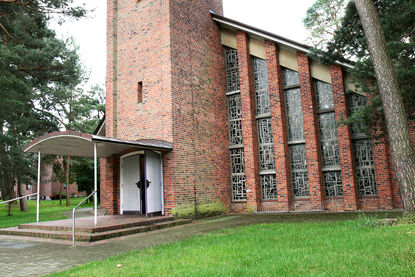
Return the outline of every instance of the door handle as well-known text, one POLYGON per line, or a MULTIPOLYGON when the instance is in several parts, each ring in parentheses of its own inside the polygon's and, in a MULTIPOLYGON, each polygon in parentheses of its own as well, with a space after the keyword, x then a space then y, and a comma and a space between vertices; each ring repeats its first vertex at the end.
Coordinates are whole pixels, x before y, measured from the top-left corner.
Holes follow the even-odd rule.
POLYGON ((152 181, 150 181, 146 179, 146 188, 148 188, 151 182, 152 181))
POLYGON ((139 190, 141 186, 141 180, 139 180, 135 183, 137 187, 139 190))

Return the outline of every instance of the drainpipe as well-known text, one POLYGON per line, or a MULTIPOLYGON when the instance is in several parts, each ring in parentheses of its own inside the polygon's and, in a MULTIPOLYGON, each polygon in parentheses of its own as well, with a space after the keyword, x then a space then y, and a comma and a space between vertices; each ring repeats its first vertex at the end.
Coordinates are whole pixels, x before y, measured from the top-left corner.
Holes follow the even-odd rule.
POLYGON ((118 56, 118 4, 118 0, 113 0, 113 29, 112 31, 113 45, 112 68, 113 72, 112 81, 113 85, 112 98, 113 119, 112 126, 113 130, 112 135, 113 138, 117 138, 117 133, 118 111, 118 56))

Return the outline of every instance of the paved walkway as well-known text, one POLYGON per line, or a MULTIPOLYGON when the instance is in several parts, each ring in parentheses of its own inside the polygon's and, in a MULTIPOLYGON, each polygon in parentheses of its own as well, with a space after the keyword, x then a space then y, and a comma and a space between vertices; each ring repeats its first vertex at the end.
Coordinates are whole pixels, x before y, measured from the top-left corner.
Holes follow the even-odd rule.
MULTIPOLYGON (((130 250, 147 248, 159 244, 184 239, 197 234, 221 229, 256 223, 273 222, 279 222, 313 220, 326 220, 345 219, 356 216, 356 214, 345 214, 341 215, 331 214, 314 214, 299 215, 239 215, 229 216, 197 221, 191 224, 139 234, 109 240, 90 244, 86 243, 80 243, 74 248, 70 246, 70 242, 62 241, 48 241, 31 238, 21 238, 0 236, 0 276, 41 276, 53 272, 65 270, 78 265, 112 256, 130 250)), ((387 217, 393 217, 399 214, 389 214, 387 217)))

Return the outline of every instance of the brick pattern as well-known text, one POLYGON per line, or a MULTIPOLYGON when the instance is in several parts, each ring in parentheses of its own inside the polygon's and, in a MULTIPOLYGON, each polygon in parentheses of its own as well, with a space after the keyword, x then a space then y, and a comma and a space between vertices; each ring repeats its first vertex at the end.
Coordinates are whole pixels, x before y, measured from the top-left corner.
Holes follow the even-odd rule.
POLYGON ((220 41, 220 29, 213 21, 209 13, 210 8, 218 14, 222 14, 222 1, 216 0, 203 1, 197 0, 184 1, 180 0, 170 0, 170 34, 172 71, 171 72, 172 99, 171 97, 173 120, 172 125, 174 149, 168 158, 172 168, 167 170, 173 174, 171 184, 165 179, 166 189, 170 189, 174 195, 174 202, 166 199, 172 204, 194 203, 195 197, 198 204, 206 202, 221 201, 229 207, 231 197, 229 152, 228 147, 229 143, 226 90, 224 51, 220 41))
MULTIPOLYGON (((393 163, 391 155, 390 143, 387 143, 386 146, 388 162, 388 169, 391 183, 392 195, 393 203, 393 207, 397 209, 402 209, 403 207, 402 201, 399 184, 398 185, 396 174, 393 163)), ((411 138, 413 142, 414 137, 411 132, 411 138)))
MULTIPOLYGON (((372 130, 372 136, 373 154, 376 177, 377 190, 378 194, 378 203, 377 208, 382 209, 393 209, 393 201, 391 180, 391 176, 388 152, 389 143, 385 129, 381 127, 374 130, 372 130)), ((371 100, 374 96, 373 93, 368 93, 367 98, 368 104, 370 104, 371 100)))
MULTIPOLYGON (((277 211, 302 210, 347 210, 401 207, 399 191, 393 169, 388 142, 374 148, 377 175, 381 174, 379 181, 379 197, 356 198, 356 190, 349 127, 341 126, 337 127, 341 159, 345 198, 324 199, 321 158, 318 125, 309 61, 305 53, 297 53, 302 99, 310 192, 310 197, 306 199, 292 199, 291 181, 287 139, 286 116, 281 70, 278 59, 278 46, 273 42, 265 41, 267 59, 278 196, 277 201, 261 201, 257 131, 255 117, 255 95, 253 85, 252 67, 247 34, 239 31, 237 37, 241 90, 247 195, 247 203, 231 203, 230 165, 224 53, 219 26, 214 23, 208 9, 223 14, 222 0, 167 0, 118 1, 112 0, 108 2, 107 37, 107 75, 106 136, 132 140, 143 139, 159 139, 173 142, 174 150, 163 155, 164 199, 166 213, 179 204, 208 202, 220 200, 235 211, 270 209, 277 211), (137 82, 142 82, 142 103, 137 102, 137 82), (113 11, 117 4, 117 16, 113 11), (118 31, 114 34, 114 25, 118 31)), ((101 206, 113 214, 119 213, 119 156, 113 156, 101 162, 101 206)), ((341 67, 330 66, 335 101, 336 119, 347 116, 347 108, 341 67)))
MULTIPOLYGON (((339 147, 340 159, 342 176, 343 190, 343 200, 344 210, 348 211, 357 210, 357 197, 356 180, 353 162, 351 131, 348 125, 343 124, 337 126, 337 132, 339 147)), ((333 92, 334 102, 336 117, 336 121, 343 119, 347 119, 348 115, 347 105, 347 101, 345 93, 343 73, 341 67, 336 65, 331 65, 330 68, 333 92)), ((338 205, 333 208, 337 209, 338 205)))
POLYGON ((238 49, 239 71, 241 97, 242 109, 242 123, 244 148, 245 168, 247 199, 247 210, 258 210, 261 197, 259 174, 259 163, 258 140, 255 116, 255 92, 253 82, 252 60, 249 51, 249 42, 247 34, 242 32, 237 32, 236 36, 238 49))
MULTIPOLYGON (((271 112, 274 147, 275 165, 276 170, 277 196, 278 207, 277 210, 282 211, 289 211, 290 209, 292 194, 292 190, 290 186, 290 168, 288 147, 287 140, 286 116, 284 94, 283 87, 282 70, 279 63, 279 54, 277 46, 274 42, 269 41, 265 41, 266 56, 267 60, 268 74, 271 112)), ((265 210, 270 210, 270 203, 266 203, 268 204, 265 210)))
POLYGON ((316 106, 314 100, 314 95, 311 77, 309 59, 305 53, 297 52, 297 57, 299 72, 302 101, 304 126, 304 133, 306 144, 308 173, 309 177, 310 199, 310 210, 321 210, 324 208, 323 201, 323 184, 321 158, 321 153, 319 140, 318 123, 316 115, 316 106))
POLYGON ((388 159, 386 141, 386 137, 380 137, 372 139, 373 151, 375 169, 376 175, 376 179, 378 195, 379 199, 378 208, 383 209, 393 209, 393 203, 391 183, 388 159))
POLYGON ((104 159, 103 157, 100 161, 100 178, 101 182, 100 189, 100 206, 106 210, 111 215, 120 213, 120 159, 118 155, 113 155, 108 158, 104 159))
MULTIPOLYGON (((199 1, 158 0, 124 1, 108 1, 107 38, 107 75, 106 136, 129 140, 146 139, 160 139, 174 143, 174 151, 163 155, 164 175, 165 212, 169 213, 170 209, 179 204, 193 203, 196 197, 198 202, 219 200, 230 206, 230 185, 227 116, 226 107, 224 65, 224 54, 220 39, 220 31, 209 14, 210 10, 223 14, 222 0, 199 1), (142 82, 142 104, 137 101, 137 82, 142 82), (116 118, 113 117, 114 86, 117 94, 116 118), (114 4, 117 4, 118 17, 114 15, 114 4), (116 132, 112 129, 114 124, 117 128, 116 132), (118 32, 114 33, 115 24, 118 32)), ((101 186, 103 193, 102 204, 114 213, 118 211, 114 207, 119 196, 110 197, 109 192, 114 190, 114 179, 106 177, 102 179, 101 186)), ((106 168, 111 171, 116 170, 114 165, 106 168)), ((113 175, 114 171, 103 174, 113 175)))

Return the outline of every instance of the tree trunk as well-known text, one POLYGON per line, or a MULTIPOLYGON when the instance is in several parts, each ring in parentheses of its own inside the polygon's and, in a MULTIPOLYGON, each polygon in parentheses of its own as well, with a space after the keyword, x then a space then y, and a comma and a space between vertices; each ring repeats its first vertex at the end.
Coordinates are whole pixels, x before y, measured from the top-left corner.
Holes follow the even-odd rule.
POLYGON ((400 188, 404 211, 404 214, 415 212, 415 155, 410 138, 408 123, 404 108, 403 101, 398 88, 398 84, 394 72, 392 61, 387 52, 384 34, 380 22, 377 10, 372 0, 355 0, 355 4, 361 20, 368 45, 369 52, 373 62, 383 107, 392 153, 393 162, 400 188))
POLYGON ((59 201, 60 199, 59 204, 62 205, 62 194, 63 184, 64 183, 60 182, 59 193, 59 201))
MULTIPOLYGON (((11 213, 11 207, 12 203, 15 202, 15 201, 12 202, 9 202, 8 205, 8 216, 9 216, 13 215, 11 213)), ((9 192, 9 199, 13 199, 14 198, 13 195, 13 190, 12 188, 9 192)))
MULTIPOLYGON (((20 197, 24 196, 24 187, 25 185, 20 183, 22 182, 20 180, 18 177, 17 181, 18 197, 20 197)), ((26 198, 21 198, 19 202, 20 202, 20 211, 24 212, 27 211, 27 205, 26 198)))
POLYGON ((69 176, 70 164, 69 166, 70 160, 70 156, 67 156, 66 159, 66 167, 65 174, 66 190, 66 206, 70 206, 69 191, 69 176))

